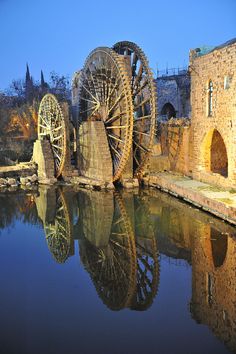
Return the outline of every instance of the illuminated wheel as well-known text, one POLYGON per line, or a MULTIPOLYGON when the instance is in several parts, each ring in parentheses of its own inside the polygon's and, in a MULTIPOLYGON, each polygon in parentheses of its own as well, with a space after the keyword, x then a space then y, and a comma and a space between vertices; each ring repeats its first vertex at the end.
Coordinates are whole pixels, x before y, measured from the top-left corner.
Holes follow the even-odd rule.
POLYGON ((153 76, 146 57, 142 50, 134 43, 126 41, 122 41, 115 44, 113 48, 119 55, 123 55, 128 60, 131 67, 131 86, 133 106, 134 113, 133 118, 134 122, 133 135, 133 150, 134 168, 136 176, 141 176, 148 161, 148 159, 152 150, 155 133, 157 109, 156 86, 155 87, 153 76))
POLYGON ((122 59, 110 48, 101 47, 92 51, 86 61, 83 69, 80 74, 78 83, 79 97, 79 121, 91 121, 95 120, 102 121, 105 127, 109 146, 113 164, 113 181, 119 179, 129 157, 132 143, 133 119, 132 98, 130 88, 130 82, 126 67, 122 59))
POLYGON ((57 99, 54 95, 50 94, 46 94, 41 101, 38 114, 38 139, 42 139, 47 138, 50 142, 53 154, 55 167, 55 177, 59 177, 61 174, 64 166, 66 153, 66 138, 65 123, 62 111, 57 99))

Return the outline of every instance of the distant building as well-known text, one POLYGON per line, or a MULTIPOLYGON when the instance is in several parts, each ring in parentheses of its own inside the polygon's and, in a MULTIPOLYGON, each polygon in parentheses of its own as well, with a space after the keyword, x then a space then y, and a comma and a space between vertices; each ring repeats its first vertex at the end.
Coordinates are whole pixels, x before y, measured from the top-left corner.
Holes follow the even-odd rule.
POLYGON ((158 109, 158 121, 166 121, 171 118, 190 117, 190 78, 189 73, 187 69, 171 69, 163 72, 159 72, 156 80, 158 103, 157 101, 158 109))
POLYGON ((32 103, 35 98, 39 98, 39 99, 47 93, 49 92, 49 85, 45 82, 44 77, 43 71, 41 69, 41 77, 40 84, 38 85, 34 83, 34 79, 33 78, 30 74, 29 66, 28 63, 26 67, 25 84, 25 96, 26 102, 31 103, 32 103))

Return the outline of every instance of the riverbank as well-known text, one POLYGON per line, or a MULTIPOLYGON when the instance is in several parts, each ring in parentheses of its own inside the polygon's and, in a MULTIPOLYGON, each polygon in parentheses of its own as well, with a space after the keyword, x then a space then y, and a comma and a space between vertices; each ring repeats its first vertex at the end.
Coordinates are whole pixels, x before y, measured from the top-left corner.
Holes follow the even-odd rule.
POLYGON ((227 190, 209 184, 194 180, 188 177, 168 172, 162 172, 158 173, 153 173, 143 178, 144 185, 158 188, 172 195, 196 206, 214 215, 235 225, 236 225, 236 190, 227 190))

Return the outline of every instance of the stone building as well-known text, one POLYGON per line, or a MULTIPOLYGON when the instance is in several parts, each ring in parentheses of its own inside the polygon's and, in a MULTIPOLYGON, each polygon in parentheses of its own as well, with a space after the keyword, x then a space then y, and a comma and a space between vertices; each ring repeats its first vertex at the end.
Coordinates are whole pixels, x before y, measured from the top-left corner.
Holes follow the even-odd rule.
POLYGON ((163 121, 162 117, 176 117, 161 125, 159 143, 160 147, 154 151, 153 157, 150 162, 151 172, 158 172, 164 169, 178 172, 198 180, 223 187, 230 188, 236 187, 236 101, 236 38, 214 48, 207 47, 199 48, 190 51, 190 60, 189 67, 190 79, 185 76, 182 80, 182 92, 187 93, 187 88, 190 84, 190 107, 185 100, 185 112, 183 108, 183 95, 178 94, 176 79, 179 75, 157 78, 159 98, 158 99, 159 121, 163 121), (170 115, 171 109, 163 110, 166 106, 175 108, 170 115), (155 151, 161 151, 161 155, 155 154, 155 151), (181 109, 177 109, 178 102, 181 109), (185 118, 190 116, 190 120, 185 118))
POLYGON ((191 125, 190 140, 192 144, 189 151, 191 155, 191 160, 189 169, 192 174, 193 178, 207 182, 225 186, 231 187, 236 185, 236 139, 235 141, 236 132, 236 38, 233 39, 209 51, 198 48, 190 52, 191 92, 191 125))
POLYGON ((190 117, 190 78, 188 70, 179 70, 178 68, 177 73, 174 69, 169 72, 161 73, 160 72, 156 80, 158 103, 157 101, 158 111, 158 120, 164 121, 168 120, 173 117, 175 118, 184 117, 190 117))

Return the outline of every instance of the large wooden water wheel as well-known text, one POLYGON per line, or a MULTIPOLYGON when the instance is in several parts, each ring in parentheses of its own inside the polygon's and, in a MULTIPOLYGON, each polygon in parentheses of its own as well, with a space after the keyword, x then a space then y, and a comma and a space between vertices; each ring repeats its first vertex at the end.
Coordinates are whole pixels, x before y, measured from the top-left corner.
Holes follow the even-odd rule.
POLYGON ((133 149, 134 171, 136 176, 141 176, 147 163, 152 149, 155 132, 157 108, 156 89, 151 69, 150 69, 148 61, 144 53, 134 42, 123 41, 115 44, 113 48, 118 54, 124 56, 128 65, 130 66, 131 70, 130 86, 131 86, 133 106, 133 118, 134 122, 133 131, 133 149))
POLYGON ((83 69, 80 75, 78 84, 79 88, 79 122, 96 120, 103 121, 106 131, 111 155, 113 163, 113 180, 115 181, 120 177, 123 170, 129 157, 132 144, 133 122, 133 112, 132 99, 130 85, 130 80, 123 60, 110 48, 100 47, 91 52, 86 61, 83 69))
POLYGON ((64 117, 61 108, 57 99, 54 95, 50 94, 46 94, 41 101, 38 114, 38 139, 43 139, 47 138, 50 142, 53 154, 55 166, 55 177, 59 177, 61 174, 64 166, 66 153, 66 134, 64 117))

